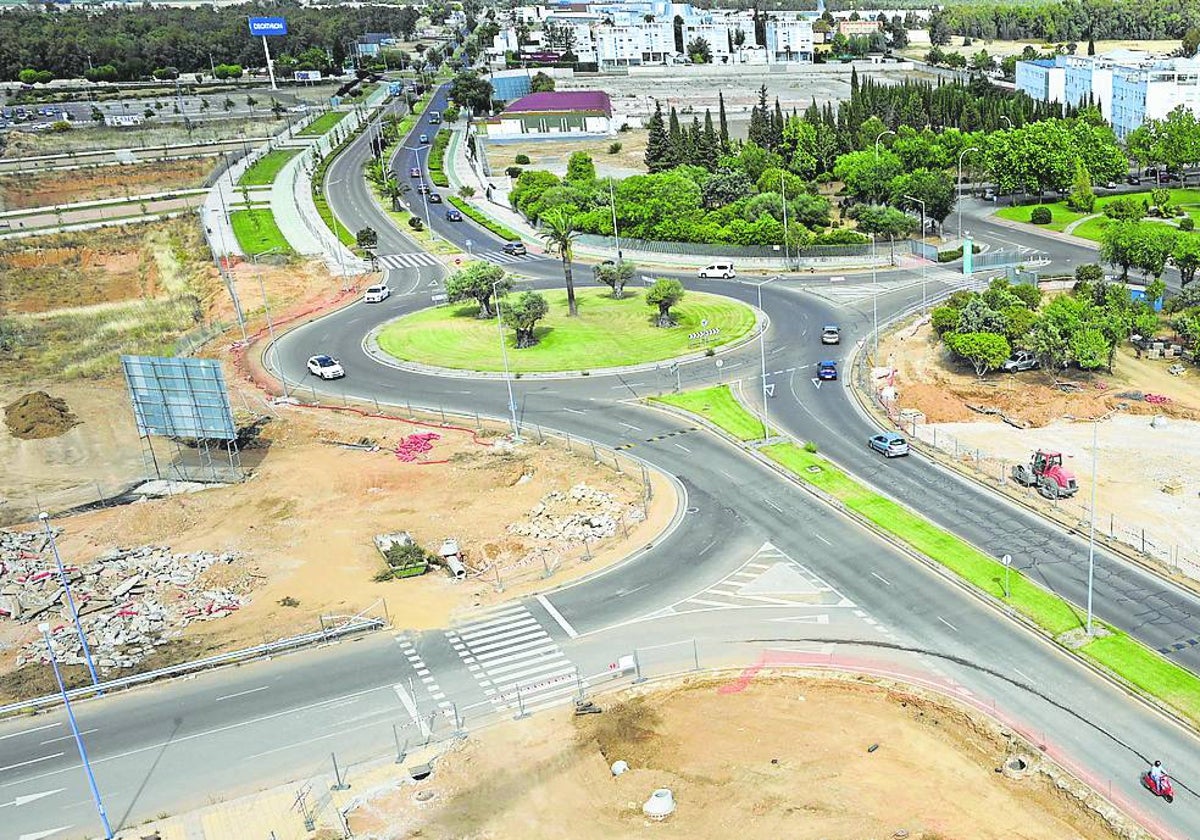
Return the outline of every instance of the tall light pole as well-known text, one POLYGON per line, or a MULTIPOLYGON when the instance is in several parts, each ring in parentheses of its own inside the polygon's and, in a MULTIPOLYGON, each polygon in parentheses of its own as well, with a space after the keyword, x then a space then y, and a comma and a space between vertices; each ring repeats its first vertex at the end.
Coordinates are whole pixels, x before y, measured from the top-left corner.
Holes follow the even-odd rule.
MULTIPOLYGON (((278 246, 250 256, 252 260, 263 301, 265 315, 272 347, 274 346, 276 339, 268 301, 258 261, 259 257, 268 255, 279 250, 278 246)), ((289 396, 288 384, 281 364, 278 370, 284 391, 285 398, 289 396)))
POLYGON ((112 840, 113 834, 108 818, 88 757, 85 745, 74 715, 51 642, 49 623, 41 623, 38 627, 46 644, 49 657, 68 719, 88 782, 94 802, 102 823, 106 840, 112 840))
MULTIPOLYGON (((902 198, 919 204, 921 208, 921 221, 919 242, 924 246, 925 232, 925 212, 926 204, 925 200, 913 197, 905 194, 902 198)), ((926 306, 926 268, 928 261, 925 256, 924 251, 922 251, 922 272, 921 276, 922 288, 922 311, 926 306)))
POLYGON ((878 160, 880 142, 884 136, 891 135, 896 135, 896 132, 891 130, 885 130, 878 135, 875 141, 874 148, 875 146, 875 159, 878 160))
POLYGON ((788 228, 787 205, 785 173, 781 171, 780 177, 783 215, 784 237, 785 265, 785 270, 787 270, 790 260, 790 255, 788 241, 788 228))
POLYGON ((622 259, 618 231, 617 217, 615 205, 615 194, 612 180, 610 179, 608 184, 610 195, 610 204, 612 216, 614 248, 616 253, 616 261, 619 263, 622 259))
POLYGON ((507 354, 504 338, 500 301, 500 294, 497 281, 493 281, 493 298, 495 302, 498 331, 508 394, 509 407, 513 432, 513 439, 517 442, 521 441, 516 412, 516 406, 512 386, 512 378, 509 370, 507 354))
POLYGON ((971 147, 961 150, 958 156, 958 198, 957 196, 958 210, 958 237, 961 242, 962 239, 962 165, 965 154, 969 152, 976 152, 980 151, 978 147, 971 147))
POLYGON ((1094 570, 1097 479, 1098 444, 1098 428, 1099 424, 1114 415, 1119 409, 1114 408, 1105 414, 1092 419, 1093 427, 1092 464, 1091 477, 1091 495, 1089 515, 1090 524, 1089 531, 1088 578, 1087 593, 1087 616, 1086 633, 1090 638, 1093 634, 1093 592, 1094 570))
POLYGON ((60 582, 66 595, 69 609, 79 638, 86 663, 94 686, 98 686, 99 682, 89 647, 79 616, 57 545, 55 534, 50 524, 50 518, 48 513, 43 511, 38 515, 49 541, 55 561, 60 582))
POLYGON ((874 364, 878 367, 878 324, 877 301, 877 272, 876 249, 876 232, 870 233, 872 249, 872 294, 874 349, 874 364))
POLYGON ((431 238, 436 239, 436 235, 433 227, 429 208, 428 197, 428 192, 432 188, 430 184, 426 184, 424 175, 425 169, 421 167, 420 152, 425 150, 427 159, 429 146, 421 147, 415 147, 403 146, 404 149, 414 152, 414 160, 417 164, 420 175, 420 186, 425 188, 421 193, 424 205, 426 221, 431 238))
POLYGON ((762 413, 763 433, 764 440, 769 439, 766 373, 765 342, 765 334, 768 323, 762 308, 762 287, 780 277, 771 277, 756 284, 758 308, 764 316, 763 326, 760 332, 761 382, 761 391, 763 407, 762 413))

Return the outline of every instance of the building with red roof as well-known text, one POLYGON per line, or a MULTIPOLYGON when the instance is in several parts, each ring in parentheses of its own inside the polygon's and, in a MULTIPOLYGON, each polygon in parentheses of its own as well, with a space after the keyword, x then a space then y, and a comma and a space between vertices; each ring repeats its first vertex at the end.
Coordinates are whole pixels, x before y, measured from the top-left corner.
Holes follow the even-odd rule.
POLYGON ((612 106, 608 95, 601 91, 566 91, 538 92, 523 97, 509 104, 499 115, 485 121, 487 137, 492 140, 520 137, 573 135, 578 136, 606 136, 614 131, 612 106))

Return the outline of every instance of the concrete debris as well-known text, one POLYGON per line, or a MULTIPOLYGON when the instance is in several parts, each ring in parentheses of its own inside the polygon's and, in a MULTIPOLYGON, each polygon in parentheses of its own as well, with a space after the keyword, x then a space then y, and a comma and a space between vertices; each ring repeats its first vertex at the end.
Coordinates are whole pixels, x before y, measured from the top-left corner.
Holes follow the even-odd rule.
POLYGON ((513 534, 552 542, 575 543, 598 540, 616 535, 620 522, 632 523, 641 521, 644 517, 639 507, 621 505, 612 494, 579 483, 565 493, 554 491, 547 494, 530 510, 526 521, 512 523, 507 530, 513 534))
MULTIPOLYGON (((84 566, 74 565, 64 558, 64 568, 97 669, 104 671, 134 667, 192 622, 219 619, 241 608, 252 584, 247 577, 225 587, 203 588, 200 577, 213 566, 234 564, 238 554, 205 552, 175 553, 165 546, 108 549, 84 566)), ((22 532, 0 530, 0 620, 47 621, 52 625, 51 640, 60 663, 70 665, 85 662, 47 537, 42 531, 22 532)), ((40 638, 25 647, 16 665, 47 660, 44 645, 40 638)))

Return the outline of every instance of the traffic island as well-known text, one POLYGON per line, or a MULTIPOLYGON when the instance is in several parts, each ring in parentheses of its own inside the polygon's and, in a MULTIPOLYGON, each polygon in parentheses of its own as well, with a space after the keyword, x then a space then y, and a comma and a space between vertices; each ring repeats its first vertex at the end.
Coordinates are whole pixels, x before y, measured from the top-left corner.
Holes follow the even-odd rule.
POLYGON ((495 317, 479 318, 480 306, 473 301, 430 308, 396 320, 375 333, 373 341, 380 352, 395 360, 429 368, 502 373, 506 368, 514 374, 593 373, 715 353, 740 344, 755 334, 756 314, 752 308, 729 298, 689 290, 683 300, 670 309, 677 326, 661 328, 655 326, 656 307, 647 306, 645 289, 626 289, 623 299, 613 299, 606 289, 576 288, 579 316, 568 316, 566 290, 544 292, 549 312, 533 329, 536 345, 518 350, 515 332, 506 326, 503 335, 503 351, 495 317))

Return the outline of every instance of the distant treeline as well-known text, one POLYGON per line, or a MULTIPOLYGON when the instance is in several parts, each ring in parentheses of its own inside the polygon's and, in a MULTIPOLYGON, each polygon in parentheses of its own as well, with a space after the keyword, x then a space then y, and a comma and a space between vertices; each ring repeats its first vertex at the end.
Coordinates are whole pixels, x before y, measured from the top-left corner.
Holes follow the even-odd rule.
POLYGON ((938 28, 939 18, 952 34, 975 38, 1008 40, 1023 39, 1051 42, 1085 42, 1090 39, 1109 40, 1183 39, 1188 30, 1200 27, 1200 4, 1194 0, 1062 0, 1058 2, 1032 3, 969 3, 949 5, 931 18, 931 29, 938 28))
POLYGON ((412 32, 418 15, 412 8, 369 5, 310 7, 281 4, 264 7, 254 3, 233 6, 184 8, 141 5, 119 8, 54 12, 16 8, 0 12, 0 80, 16 80, 21 69, 48 71, 56 78, 82 78, 90 68, 113 67, 108 76, 122 81, 145 77, 162 68, 174 68, 183 73, 208 71, 211 64, 236 64, 251 67, 264 65, 262 43, 248 33, 247 16, 284 16, 290 34, 271 38, 272 54, 299 56, 314 49, 331 53, 332 65, 340 68, 356 37, 367 32, 395 33, 412 32))

